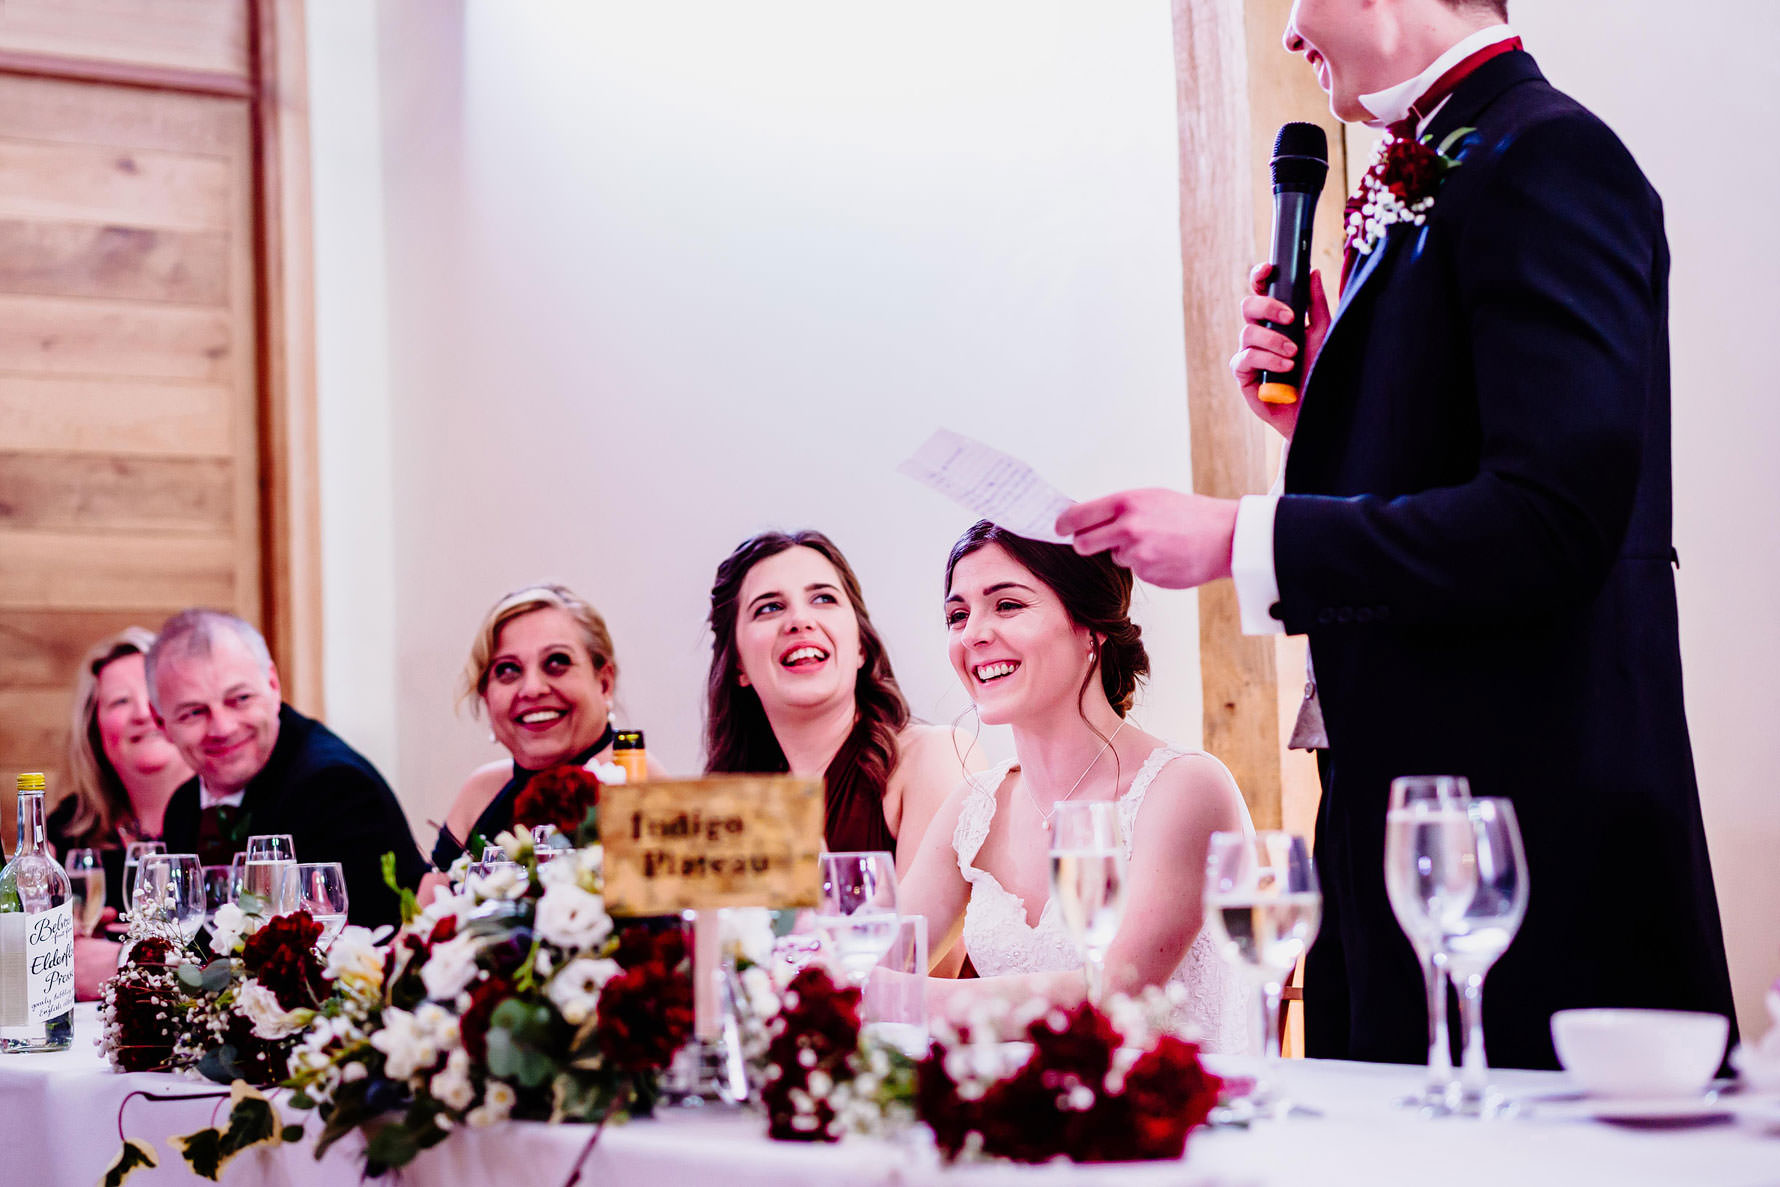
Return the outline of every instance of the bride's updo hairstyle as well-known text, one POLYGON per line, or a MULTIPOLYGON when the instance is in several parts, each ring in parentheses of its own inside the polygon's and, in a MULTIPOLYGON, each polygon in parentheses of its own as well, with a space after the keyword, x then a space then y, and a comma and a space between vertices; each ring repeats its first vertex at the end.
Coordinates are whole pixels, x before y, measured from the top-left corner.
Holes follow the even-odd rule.
POLYGON ((1123 718, 1130 710, 1137 686, 1150 672, 1149 657, 1141 639, 1141 628, 1131 621, 1129 613, 1134 580, 1130 570, 1115 563, 1108 552, 1083 557, 1070 546, 1031 540, 982 519, 967 530, 953 546, 946 565, 944 597, 951 594, 954 568, 963 558, 993 544, 999 546, 1056 594, 1074 624, 1087 629, 1098 639, 1096 664, 1090 669, 1078 694, 1078 705, 1096 671, 1110 706, 1123 718))

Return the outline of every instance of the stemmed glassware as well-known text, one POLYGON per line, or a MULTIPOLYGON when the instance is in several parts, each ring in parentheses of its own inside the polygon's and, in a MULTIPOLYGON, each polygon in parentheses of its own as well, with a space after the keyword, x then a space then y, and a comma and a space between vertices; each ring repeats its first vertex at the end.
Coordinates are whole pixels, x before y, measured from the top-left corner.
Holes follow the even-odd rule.
POLYGON ((1458 776, 1405 776, 1391 781, 1385 843, 1385 883, 1392 910, 1421 962, 1426 995, 1429 1039, 1428 1080, 1423 1090, 1398 1099, 1397 1104, 1435 1117, 1451 1112, 1456 1102, 1447 1016, 1447 958, 1441 940, 1440 917, 1464 909, 1475 887, 1475 874, 1465 809, 1470 800, 1468 781, 1458 776))
POLYGON ((134 892, 134 902, 138 910, 146 909, 156 913, 178 928, 187 944, 194 939, 206 919, 206 899, 201 865, 196 854, 163 854, 146 855, 140 858, 134 892))
POLYGON ((319 944, 324 949, 330 945, 346 924, 349 902, 342 866, 339 862, 297 863, 288 876, 287 896, 291 910, 305 910, 324 928, 319 944))
POLYGON ((63 864, 71 885, 74 921, 77 936, 90 938, 95 932, 104 909, 107 896, 106 874, 99 851, 91 848, 73 848, 68 851, 63 864))
POLYGON ((230 865, 206 865, 202 867, 207 907, 206 925, 214 926, 216 912, 222 905, 235 902, 240 894, 240 882, 244 863, 239 861, 230 865))
POLYGON ((166 843, 156 840, 127 842, 125 849, 125 860, 122 873, 123 880, 122 889, 124 903, 127 910, 133 910, 136 875, 141 856, 167 852, 166 843))
POLYGON ((1462 1088, 1456 1111, 1471 1116, 1495 1116, 1510 1110, 1502 1094, 1489 1086, 1482 1019, 1482 990, 1487 972, 1515 938, 1526 913, 1530 886, 1521 835, 1512 803, 1500 798, 1477 798, 1470 801, 1465 812, 1473 835, 1474 891, 1462 911, 1448 918, 1444 944, 1450 974, 1459 993, 1460 1016, 1463 1033, 1462 1088))
POLYGON ((1106 954, 1121 924, 1125 902, 1126 862, 1115 802, 1072 802, 1058 804, 1051 822, 1051 892, 1063 921, 1082 952, 1088 999, 1098 1004, 1104 995, 1106 954))
POLYGON ((863 988, 872 971, 895 944, 900 920, 893 855, 886 852, 823 853, 820 859, 821 889, 813 923, 827 942, 849 983, 863 988))
POLYGON ((1322 900, 1317 876, 1307 843, 1302 837, 1279 831, 1263 831, 1251 835, 1244 832, 1213 832, 1208 846, 1205 904, 1210 932, 1225 959, 1247 972, 1257 983, 1262 1018, 1263 1070, 1248 1101, 1260 1115, 1282 1115, 1290 1109, 1279 1087, 1280 1007, 1285 982, 1314 938, 1320 922, 1322 900))
POLYGON ((293 882, 287 880, 296 863, 293 840, 289 834, 252 835, 248 838, 242 883, 242 894, 254 896, 260 907, 259 913, 267 917, 288 913, 292 908, 293 882))

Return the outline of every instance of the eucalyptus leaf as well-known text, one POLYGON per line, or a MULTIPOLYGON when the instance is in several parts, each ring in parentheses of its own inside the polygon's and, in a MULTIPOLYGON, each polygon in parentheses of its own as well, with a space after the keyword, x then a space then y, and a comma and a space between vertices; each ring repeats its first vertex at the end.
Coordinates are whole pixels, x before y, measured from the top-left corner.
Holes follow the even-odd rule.
POLYGON ((401 1126, 392 1124, 383 1126, 370 1136, 366 1146, 367 1170, 374 1175, 382 1169, 404 1166, 416 1157, 420 1148, 413 1135, 401 1126))
POLYGON ((203 988, 203 973, 196 964, 188 962, 180 965, 176 973, 176 977, 180 985, 190 990, 196 991, 203 988))
POLYGON ((268 897, 250 892, 241 892, 236 899, 236 905, 245 915, 265 915, 268 904, 268 897))
POLYGON ((229 985, 231 978, 231 962, 227 959, 218 959, 205 966, 201 978, 201 987, 204 992, 211 994, 219 993, 229 985))

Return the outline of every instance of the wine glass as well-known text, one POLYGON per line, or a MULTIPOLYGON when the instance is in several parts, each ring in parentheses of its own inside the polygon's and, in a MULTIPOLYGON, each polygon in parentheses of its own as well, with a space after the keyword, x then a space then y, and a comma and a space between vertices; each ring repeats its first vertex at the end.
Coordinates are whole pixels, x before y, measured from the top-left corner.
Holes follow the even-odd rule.
POLYGON ((900 919, 893 855, 886 852, 822 853, 820 860, 821 888, 813 924, 825 937, 848 982, 863 989, 871 973, 895 943, 900 919))
POLYGON ((286 896, 292 910, 305 910, 323 927, 319 945, 326 949, 347 923, 348 895, 342 867, 339 862, 297 863, 287 876, 286 896))
POLYGON ((1449 828, 1461 828, 1459 818, 1470 799, 1468 781, 1459 776, 1405 776, 1391 782, 1385 846, 1385 877, 1388 899, 1421 964, 1426 995, 1429 1039, 1428 1078, 1425 1088, 1396 1100, 1398 1106, 1417 1109, 1429 1117, 1450 1113, 1456 1092, 1447 1019, 1446 957, 1430 915, 1428 894, 1458 895, 1464 892, 1467 874, 1462 862, 1439 861, 1441 820, 1449 828))
POLYGON ((244 863, 238 862, 228 865, 204 865, 202 869, 207 908, 206 924, 213 927, 217 910, 224 904, 236 902, 240 892, 240 881, 244 863))
POLYGON ((1514 939, 1526 913, 1530 887, 1522 840, 1512 803, 1502 798, 1477 798, 1470 801, 1466 813, 1473 833, 1474 889, 1463 910, 1447 918, 1444 939, 1449 972, 1459 993, 1460 1021, 1463 1037, 1461 1064, 1462 1089, 1456 1111, 1469 1116, 1493 1116, 1509 1111, 1502 1094, 1489 1086, 1481 1007, 1485 975, 1514 939))
POLYGON ((150 854, 165 853, 167 849, 163 840, 131 841, 126 846, 122 889, 126 909, 134 910, 135 881, 140 858, 150 854))
POLYGON ((106 874, 99 851, 91 848, 71 848, 67 853, 64 866, 71 883, 74 921, 77 936, 91 937, 95 932, 105 906, 107 894, 106 874))
POLYGON ((259 909, 248 913, 269 917, 287 913, 293 908, 286 891, 294 892, 294 884, 287 881, 289 872, 295 865, 294 845, 289 834, 252 835, 248 838, 241 890, 243 897, 253 896, 259 909))
POLYGON ((1321 914, 1320 888, 1307 842, 1301 837, 1278 831, 1246 832, 1213 832, 1208 849, 1205 902, 1210 933, 1227 961, 1247 972, 1257 983, 1262 1020, 1263 1068, 1248 1102, 1257 1115, 1284 1115, 1291 1108, 1278 1087, 1280 1039, 1280 1007, 1284 984, 1316 934, 1321 914))
POLYGON ((1126 885, 1126 864, 1116 804, 1109 802, 1076 802, 1058 804, 1052 822, 1051 849, 1051 895, 1066 926, 1082 953, 1088 1000, 1099 1003, 1104 993, 1105 957, 1122 920, 1126 885))
POLYGON ((201 865, 196 854, 163 854, 146 855, 140 858, 134 895, 137 903, 177 927, 187 944, 193 940, 206 919, 206 901, 201 865))

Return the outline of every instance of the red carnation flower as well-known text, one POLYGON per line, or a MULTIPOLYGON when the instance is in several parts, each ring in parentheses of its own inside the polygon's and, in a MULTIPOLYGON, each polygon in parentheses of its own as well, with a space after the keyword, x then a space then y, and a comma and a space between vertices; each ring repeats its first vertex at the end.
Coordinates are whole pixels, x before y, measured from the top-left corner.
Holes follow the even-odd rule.
POLYGON ((602 988, 597 1005, 597 1044, 606 1062, 622 1073, 645 1074, 665 1069, 693 1029, 692 987, 689 971, 682 968, 684 944, 676 930, 641 939, 631 935, 642 930, 633 927, 621 939, 621 952, 628 942, 632 956, 646 947, 651 955, 616 975, 602 988))
POLYGON ((242 957, 247 973, 271 990, 284 1010, 318 1006, 327 995, 322 963, 314 948, 324 929, 305 910, 270 919, 245 940, 242 957))
POLYGON ((518 793, 514 800, 513 819, 516 827, 528 830, 540 825, 554 825, 565 837, 576 838, 589 809, 598 803, 600 782, 592 773, 576 766, 556 766, 534 775, 518 793))

